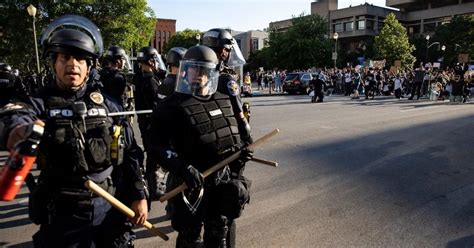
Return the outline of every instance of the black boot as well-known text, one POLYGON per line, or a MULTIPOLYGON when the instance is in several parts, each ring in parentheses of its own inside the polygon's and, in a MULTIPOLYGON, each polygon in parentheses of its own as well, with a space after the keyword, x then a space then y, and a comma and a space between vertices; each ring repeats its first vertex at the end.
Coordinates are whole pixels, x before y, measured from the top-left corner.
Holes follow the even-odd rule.
POLYGON ((200 232, 194 231, 182 231, 184 232, 179 232, 178 235, 176 242, 176 248, 203 248, 205 247, 201 241, 200 232))
POLYGON ((227 241, 226 241, 228 230, 227 222, 227 218, 224 216, 220 216, 215 219, 209 220, 206 221, 204 225, 204 247, 223 248, 227 248, 227 241))

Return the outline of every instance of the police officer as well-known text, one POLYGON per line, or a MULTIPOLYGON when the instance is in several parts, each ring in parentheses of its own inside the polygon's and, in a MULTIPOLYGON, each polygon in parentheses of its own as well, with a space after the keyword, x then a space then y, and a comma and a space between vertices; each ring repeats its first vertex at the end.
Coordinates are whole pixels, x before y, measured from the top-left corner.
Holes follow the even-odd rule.
POLYGON ((313 78, 310 82, 310 83, 313 87, 314 91, 314 97, 312 100, 312 102, 323 102, 325 85, 324 78, 324 76, 320 73, 318 76, 313 78))
POLYGON ((104 57, 103 64, 103 69, 100 73, 100 81, 102 82, 103 86, 102 92, 109 96, 124 108, 124 110, 134 110, 128 108, 132 104, 128 102, 127 94, 126 96, 127 84, 126 77, 122 70, 131 67, 129 66, 128 57, 123 48, 116 46, 111 46, 104 57))
POLYGON ((415 95, 417 96, 417 100, 419 99, 421 95, 421 91, 424 75, 425 74, 424 71, 421 66, 417 68, 416 68, 414 72, 414 77, 412 85, 411 96, 407 99, 412 101, 415 95))
POLYGON ((376 84, 374 71, 372 67, 370 67, 368 73, 366 73, 364 80, 364 89, 365 99, 368 100, 370 94, 372 97, 372 99, 374 99, 375 91, 376 84))
POLYGON ((158 98, 162 99, 172 94, 174 91, 176 84, 176 74, 178 73, 180 60, 182 59, 187 49, 182 47, 172 47, 168 52, 166 58, 166 63, 168 67, 168 73, 162 84, 158 88, 158 98))
POLYGON ((41 225, 39 230, 33 237, 34 247, 130 247, 131 225, 127 223, 125 215, 121 214, 102 198, 85 189, 84 182, 88 179, 93 181, 112 194, 114 190, 116 197, 123 200, 135 212, 135 216, 131 221, 135 224, 142 224, 147 218, 147 209, 144 182, 140 169, 143 154, 135 142, 132 129, 124 119, 112 120, 106 113, 117 111, 119 107, 100 93, 86 84, 92 61, 99 56, 102 50, 102 39, 97 27, 86 18, 73 15, 66 15, 52 22, 43 34, 41 41, 44 50, 44 54, 52 68, 54 79, 38 98, 29 97, 28 102, 32 107, 12 115, 12 124, 8 127, 9 133, 7 145, 11 149, 15 143, 25 138, 28 125, 38 119, 45 121, 45 133, 40 144, 37 165, 41 171, 36 188, 31 194, 29 203, 30 217, 34 223, 41 225), (122 135, 123 157, 111 155, 111 146, 116 125, 122 126, 122 135))
MULTIPOLYGON (((158 72, 166 69, 160 55, 154 47, 144 47, 139 50, 137 58, 141 69, 141 74, 134 83, 135 87, 135 95, 136 97, 135 102, 137 110, 151 110, 156 107, 158 100, 158 88, 161 83, 159 79, 156 75, 158 72)), ((150 123, 150 114, 140 114, 137 119, 143 143, 147 156, 145 168, 146 168, 145 177, 148 183, 149 191, 151 200, 156 200, 164 194, 160 188, 163 183, 159 181, 158 172, 159 166, 150 162, 149 157, 148 143, 149 139, 147 132, 148 127, 150 123)))
POLYGON ((214 28, 203 34, 203 45, 207 46, 213 49, 216 53, 220 62, 219 66, 220 73, 218 87, 218 91, 229 96, 234 114, 237 121, 240 134, 243 141, 249 144, 253 142, 250 126, 246 118, 242 107, 243 105, 240 96, 240 88, 236 80, 235 73, 231 66, 237 66, 245 64, 245 61, 242 56, 239 48, 232 36, 228 31, 224 29, 214 28))
POLYGON ((205 46, 195 46, 188 49, 181 62, 180 69, 175 92, 156 108, 153 114, 149 132, 151 153, 149 155, 172 174, 186 183, 190 189, 171 199, 175 208, 172 218, 172 227, 179 232, 176 243, 176 247, 199 247, 201 243, 200 233, 204 225, 204 247, 235 247, 234 219, 240 216, 243 207, 248 201, 248 181, 241 174, 241 170, 246 162, 252 157, 252 151, 242 147, 235 117, 228 96, 217 92, 217 87, 219 74, 218 67, 219 62, 214 51, 205 46), (242 149, 242 156, 236 161, 210 176, 203 181, 201 173, 239 149, 242 149))
POLYGON ((15 87, 15 77, 12 73, 12 69, 10 65, 1 62, 0 67, 0 107, 2 107, 7 104, 12 102, 13 99, 17 94, 15 87))

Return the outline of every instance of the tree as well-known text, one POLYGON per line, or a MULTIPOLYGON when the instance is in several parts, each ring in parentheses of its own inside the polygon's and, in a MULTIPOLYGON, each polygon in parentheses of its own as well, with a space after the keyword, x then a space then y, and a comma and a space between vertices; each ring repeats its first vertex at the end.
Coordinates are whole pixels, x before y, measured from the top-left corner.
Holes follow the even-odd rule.
POLYGON ((153 33, 154 27, 156 21, 153 10, 147 6, 146 0, 124 1, 117 0, 101 1, 72 1, 68 2, 14 0, 16 1, 8 1, 0 5, 1 16, 0 21, 2 28, 2 39, 0 43, 0 58, 1 62, 6 62, 17 68, 24 70, 35 68, 35 59, 34 44, 32 26, 32 17, 28 16, 26 9, 31 2, 37 9, 36 21, 37 39, 39 40, 42 32, 52 20, 65 14, 75 14, 85 16, 94 22, 101 31, 104 42, 104 50, 113 45, 117 45, 122 47, 127 51, 139 48, 148 44, 153 33))
POLYGON ((165 46, 163 50, 165 54, 168 50, 169 50, 174 47, 180 47, 189 48, 193 46, 197 45, 198 41, 196 38, 198 35, 201 35, 201 31, 197 30, 186 29, 182 31, 178 31, 176 34, 171 37, 169 41, 165 46))
POLYGON ((280 32, 272 29, 269 34, 269 40, 267 46, 261 50, 250 56, 248 62, 253 64, 251 68, 257 68, 261 66, 267 69, 272 68, 279 68, 292 70, 297 69, 306 69, 315 66, 322 67, 331 63, 331 52, 332 47, 331 42, 327 37, 327 20, 317 15, 304 15, 304 13, 299 16, 292 19, 293 25, 285 32, 280 32))
POLYGON ((270 31, 268 51, 266 53, 272 65, 276 67, 290 69, 306 69, 315 66, 322 67, 331 63, 331 43, 327 37, 328 32, 328 28, 327 20, 317 15, 306 15, 302 14, 298 17, 294 17, 292 20, 293 25, 285 32, 270 31))
POLYGON ((407 33, 406 28, 401 25, 396 18, 395 14, 391 13, 386 16, 384 25, 379 34, 375 38, 375 48, 378 59, 385 59, 387 65, 393 65, 395 60, 401 60, 402 68, 412 68, 415 58, 411 53, 414 51, 415 47, 411 44, 409 42, 407 33))
POLYGON ((447 65, 451 65, 457 61, 457 55, 460 53, 469 53, 472 60, 474 53, 474 18, 473 14, 468 16, 458 16, 454 18, 451 22, 440 26, 438 26, 432 39, 430 42, 438 41, 442 45, 446 45, 446 49, 443 54, 443 52, 439 52, 439 56, 444 56, 444 63, 447 65))

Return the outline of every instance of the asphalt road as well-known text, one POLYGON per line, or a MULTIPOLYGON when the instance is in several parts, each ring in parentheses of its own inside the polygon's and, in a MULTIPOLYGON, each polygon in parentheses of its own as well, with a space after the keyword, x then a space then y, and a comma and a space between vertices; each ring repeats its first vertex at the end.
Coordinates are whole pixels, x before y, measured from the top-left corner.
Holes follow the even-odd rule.
MULTIPOLYGON (((255 156, 280 162, 278 168, 252 163, 247 164, 246 175, 253 181, 251 202, 246 208, 242 217, 237 220, 237 247, 474 247, 474 177, 472 144, 474 136, 474 109, 472 104, 452 105, 446 102, 412 101, 380 97, 375 100, 357 101, 338 96, 327 97, 324 103, 311 103, 308 96, 285 96, 245 98, 251 102, 252 110, 251 124, 256 138, 277 127, 282 132, 256 151, 255 156)), ((31 247, 31 236, 38 228, 28 221, 26 203, 27 192, 24 188, 16 201, 0 204, 0 246, 15 247, 31 247)), ((137 229, 136 247, 174 247, 175 233, 163 216, 163 204, 153 202, 150 220, 171 237, 166 243, 142 228, 137 229)))

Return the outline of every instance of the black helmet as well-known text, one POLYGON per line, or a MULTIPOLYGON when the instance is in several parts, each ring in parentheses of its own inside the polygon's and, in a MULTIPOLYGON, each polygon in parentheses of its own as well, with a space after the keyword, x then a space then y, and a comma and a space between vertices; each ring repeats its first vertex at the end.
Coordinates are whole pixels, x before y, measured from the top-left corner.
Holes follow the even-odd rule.
POLYGON ((231 49, 233 45, 233 38, 232 36, 227 30, 218 28, 214 28, 204 33, 203 38, 202 44, 206 46, 210 47, 214 49, 219 48, 224 48, 231 49))
POLYGON ((144 47, 139 50, 137 58, 138 61, 143 62, 153 59, 159 56, 159 54, 157 50, 155 48, 148 46, 149 47, 144 47))
POLYGON ((10 65, 2 63, 0 63, 0 89, 4 90, 5 89, 11 88, 14 86, 14 82, 15 82, 14 76, 11 72, 11 70, 12 70, 10 65))
POLYGON ((195 61, 212 63, 218 65, 219 61, 216 54, 213 50, 206 46, 194 46, 189 49, 188 49, 184 55, 182 60, 191 61, 195 61))
POLYGON ((124 49, 120 47, 116 46, 111 46, 108 50, 106 55, 105 56, 105 57, 113 59, 119 59, 126 58, 127 55, 126 54, 124 49))
POLYGON ((85 17, 76 15, 65 15, 56 19, 51 23, 48 26, 41 36, 40 43, 43 48, 43 56, 46 57, 54 53, 61 52, 68 54, 83 56, 96 59, 102 55, 103 47, 103 40, 99 30, 95 24, 85 17))
POLYGON ((78 30, 72 29, 63 29, 57 31, 53 33, 49 39, 43 44, 44 50, 44 56, 48 56, 52 53, 62 52, 67 54, 84 56, 92 58, 98 58, 97 54, 95 52, 95 44, 92 38, 85 33, 78 30))
POLYGON ((166 67, 161 57, 161 56, 156 49, 150 46, 146 47, 144 47, 139 50, 138 53, 137 59, 140 63, 144 63, 151 59, 152 59, 156 62, 155 65, 155 70, 160 71, 158 70, 165 71, 166 71, 166 67))
POLYGON ((218 68, 219 61, 215 52, 210 48, 206 46, 193 46, 187 50, 180 62, 179 73, 177 78, 175 91, 179 93, 187 94, 199 97, 207 97, 215 93, 217 89, 219 73, 218 68))
POLYGON ((12 69, 10 65, 9 64, 1 63, 0 64, 0 72, 2 72, 11 73, 12 69))
POLYGON ((173 47, 168 51, 166 59, 166 63, 171 66, 179 66, 179 63, 180 61, 183 57, 187 50, 186 48, 180 47, 173 47))

